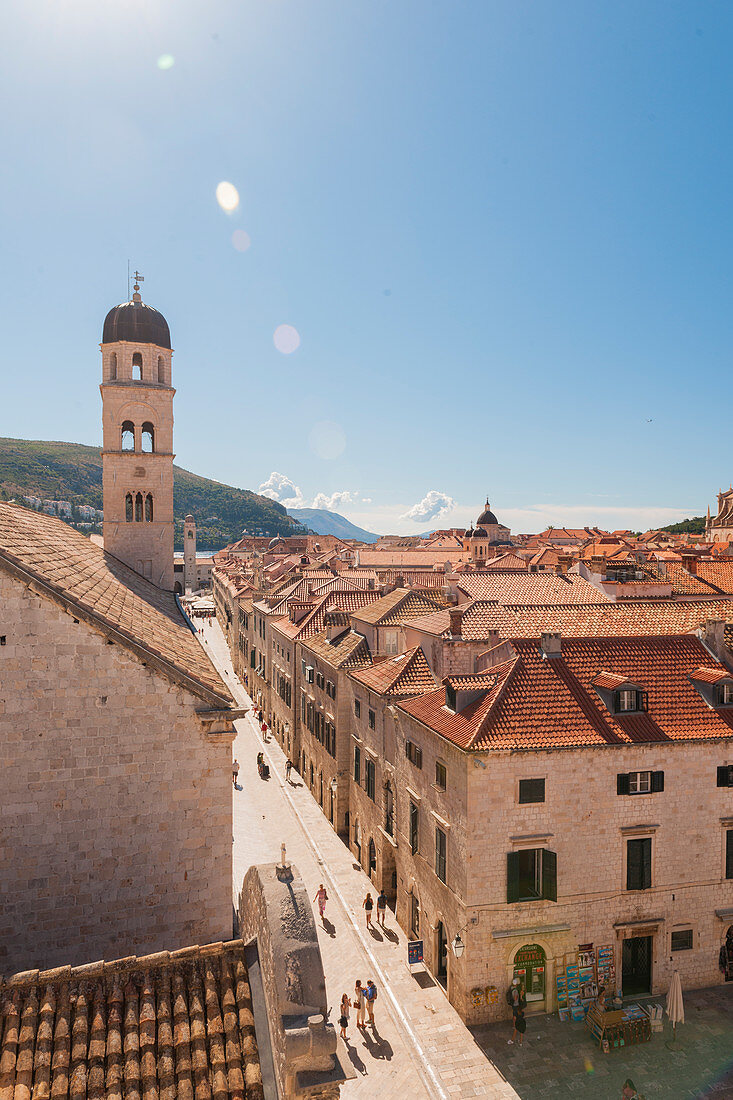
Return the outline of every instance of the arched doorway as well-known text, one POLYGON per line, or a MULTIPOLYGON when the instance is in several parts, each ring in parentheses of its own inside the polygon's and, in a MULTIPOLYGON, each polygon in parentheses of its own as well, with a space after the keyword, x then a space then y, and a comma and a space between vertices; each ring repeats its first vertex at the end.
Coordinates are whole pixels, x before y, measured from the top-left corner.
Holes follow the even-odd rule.
POLYGON ((513 975, 518 978, 524 987, 528 1010, 533 1011, 541 1011, 545 1010, 546 986, 546 955, 544 949, 537 943, 525 945, 519 948, 515 954, 513 966, 513 975))
POLYGON ((443 922, 439 920, 436 931, 436 965, 435 976, 437 980, 444 989, 447 989, 448 945, 447 934, 443 922))
POLYGON ((368 873, 370 878, 372 878, 372 874, 376 873, 377 865, 376 847, 373 839, 370 837, 368 849, 368 873))

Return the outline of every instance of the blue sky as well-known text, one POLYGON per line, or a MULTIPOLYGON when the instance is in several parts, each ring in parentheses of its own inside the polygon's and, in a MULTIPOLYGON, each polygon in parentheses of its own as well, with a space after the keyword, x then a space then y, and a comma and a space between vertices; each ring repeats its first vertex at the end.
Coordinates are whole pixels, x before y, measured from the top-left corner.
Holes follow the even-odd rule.
POLYGON ((470 521, 489 492, 494 511, 516 531, 539 530, 546 522, 639 528, 702 511, 733 474, 730 439, 733 145, 733 7, 728 3, 447 0, 57 0, 11 0, 4 8, 0 61, 1 133, 3 376, 0 435, 100 442, 99 341, 105 312, 126 297, 127 259, 145 274, 144 298, 167 315, 173 337, 177 462, 197 473, 292 500, 328 504, 369 529, 411 532, 470 521), (281 324, 296 328, 301 345, 288 355, 272 339, 281 324), (220 181, 236 185, 240 205, 228 214, 215 200, 220 181))

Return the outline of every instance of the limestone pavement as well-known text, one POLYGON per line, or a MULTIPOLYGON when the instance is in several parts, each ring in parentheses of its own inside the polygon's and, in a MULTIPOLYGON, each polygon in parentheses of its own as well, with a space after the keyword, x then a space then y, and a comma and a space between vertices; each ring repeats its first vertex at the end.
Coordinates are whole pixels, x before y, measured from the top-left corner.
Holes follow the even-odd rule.
MULTIPOLYGON (((374 887, 334 831, 295 769, 288 785, 284 779, 285 758, 275 739, 264 745, 257 723, 249 716, 236 722, 237 736, 232 749, 240 765, 238 788, 233 794, 233 897, 237 896, 245 871, 254 863, 280 860, 282 842, 286 845, 287 858, 297 866, 312 898, 322 881, 329 896, 323 925, 316 919, 325 972, 331 1021, 336 1022, 342 992, 352 995, 356 978, 374 980, 380 993, 375 1008, 376 1027, 358 1031, 353 1008, 350 1018, 348 1053, 358 1075, 341 1090, 345 1098, 381 1095, 387 1098, 439 1098, 443 1100, 480 1096, 496 1100, 517 1100, 518 1095, 479 1048, 438 985, 426 973, 411 975, 407 965, 407 941, 389 909, 385 929, 366 930, 362 901, 374 887), (260 780, 256 765, 257 751, 263 751, 270 767, 270 781, 260 780)), ((249 698, 234 674, 226 642, 216 622, 204 626, 203 643, 239 702, 248 704, 249 698)))

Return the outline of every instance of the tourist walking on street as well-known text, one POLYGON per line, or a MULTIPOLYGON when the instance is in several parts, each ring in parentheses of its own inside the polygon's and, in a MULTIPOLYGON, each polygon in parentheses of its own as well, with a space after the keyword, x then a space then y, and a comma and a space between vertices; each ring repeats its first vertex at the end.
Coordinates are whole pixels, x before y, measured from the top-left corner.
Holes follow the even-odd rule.
POLYGON ((366 915, 366 928, 372 928, 371 922, 373 906, 373 901, 370 893, 367 893, 363 903, 363 907, 366 915))
POLYGON ((373 1027, 375 1026, 374 1013, 374 1004, 377 998, 377 990, 373 980, 368 980, 365 992, 364 997, 369 1018, 369 1022, 373 1027))
POLYGON ((523 1046, 523 1037, 526 1030, 526 1021, 524 1017, 524 1010, 520 1003, 518 1007, 513 1019, 513 1029, 512 1036, 508 1041, 509 1045, 513 1044, 518 1035, 518 1045, 523 1046))
POLYGON ((290 783, 290 778, 293 765, 291 760, 288 758, 285 765, 285 774, 286 782, 290 783))
POLYGON ((621 1096, 623 1100, 643 1100, 637 1091, 632 1080, 627 1078, 623 1087, 621 1096))
POLYGON ((357 1010, 357 1027, 361 1028, 365 1028, 364 1012, 365 1014, 365 1003, 364 998, 365 990, 360 980, 356 980, 353 1005, 357 1010))
POLYGON ((326 890, 323 884, 321 883, 313 899, 318 902, 319 914, 322 921, 324 920, 325 908, 328 897, 326 890))
POLYGON ((232 768, 233 776, 233 785, 236 790, 237 787, 237 782, 239 770, 239 761, 235 758, 233 762, 232 768))
POLYGON ((344 993, 341 998, 339 1023, 340 1027, 340 1035, 343 1040, 347 1040, 347 1029, 349 1021, 350 1009, 350 1002, 348 994, 344 993))
POLYGON ((387 904, 387 897, 382 889, 377 899, 377 924, 380 924, 384 927, 385 916, 387 904))

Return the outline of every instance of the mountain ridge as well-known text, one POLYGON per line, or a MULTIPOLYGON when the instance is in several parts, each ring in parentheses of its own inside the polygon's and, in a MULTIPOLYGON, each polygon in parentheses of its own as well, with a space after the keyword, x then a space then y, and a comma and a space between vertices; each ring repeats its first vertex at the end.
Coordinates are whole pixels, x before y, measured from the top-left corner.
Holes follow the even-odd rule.
POLYGON ((380 536, 374 532, 370 532, 353 524, 343 516, 325 509, 307 508, 288 508, 288 514, 319 535, 332 535, 337 538, 351 539, 368 543, 376 542, 380 536))

